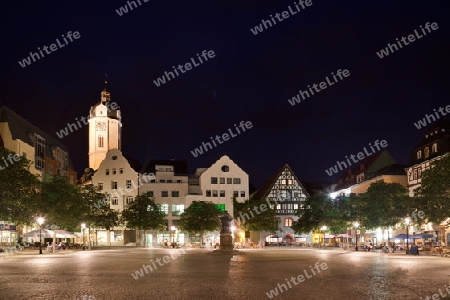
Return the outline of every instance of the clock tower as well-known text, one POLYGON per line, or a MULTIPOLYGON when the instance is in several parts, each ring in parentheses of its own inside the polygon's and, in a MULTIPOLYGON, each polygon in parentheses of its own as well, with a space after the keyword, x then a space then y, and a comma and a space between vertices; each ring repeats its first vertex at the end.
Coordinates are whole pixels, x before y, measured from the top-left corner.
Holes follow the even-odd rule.
POLYGON ((99 103, 91 107, 89 121, 89 167, 95 170, 97 170, 109 150, 113 149, 117 149, 121 150, 121 130, 122 126, 120 109, 116 102, 110 102, 110 93, 106 87, 107 83, 105 80, 105 87, 101 93, 101 98, 99 103))

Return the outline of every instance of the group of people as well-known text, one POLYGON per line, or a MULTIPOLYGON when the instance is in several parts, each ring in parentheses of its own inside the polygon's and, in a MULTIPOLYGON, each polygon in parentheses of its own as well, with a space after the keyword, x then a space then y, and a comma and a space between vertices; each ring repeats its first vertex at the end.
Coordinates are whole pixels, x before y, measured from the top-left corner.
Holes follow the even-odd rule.
MULTIPOLYGON (((56 249, 57 251, 61 249, 65 250, 66 248, 66 247, 65 243, 61 242, 60 242, 56 245, 56 249)), ((49 242, 47 242, 47 252, 52 252, 53 250, 53 245, 49 242)))

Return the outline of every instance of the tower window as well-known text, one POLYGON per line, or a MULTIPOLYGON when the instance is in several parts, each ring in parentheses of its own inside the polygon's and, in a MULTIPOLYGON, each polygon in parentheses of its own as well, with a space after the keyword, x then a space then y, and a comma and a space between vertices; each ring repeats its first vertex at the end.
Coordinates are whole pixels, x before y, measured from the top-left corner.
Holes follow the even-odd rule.
POLYGON ((99 148, 103 148, 104 146, 104 138, 103 136, 99 136, 98 139, 98 146, 99 148))

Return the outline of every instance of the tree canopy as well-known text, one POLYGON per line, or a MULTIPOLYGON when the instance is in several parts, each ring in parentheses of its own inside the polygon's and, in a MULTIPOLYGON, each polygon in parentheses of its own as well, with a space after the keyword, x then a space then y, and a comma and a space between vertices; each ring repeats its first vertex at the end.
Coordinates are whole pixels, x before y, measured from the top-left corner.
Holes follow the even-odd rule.
POLYGON ((222 215, 222 211, 213 203, 209 201, 193 201, 191 205, 182 213, 180 217, 180 221, 178 226, 180 230, 190 233, 199 233, 203 236, 205 232, 219 230, 221 226, 219 217, 222 215))

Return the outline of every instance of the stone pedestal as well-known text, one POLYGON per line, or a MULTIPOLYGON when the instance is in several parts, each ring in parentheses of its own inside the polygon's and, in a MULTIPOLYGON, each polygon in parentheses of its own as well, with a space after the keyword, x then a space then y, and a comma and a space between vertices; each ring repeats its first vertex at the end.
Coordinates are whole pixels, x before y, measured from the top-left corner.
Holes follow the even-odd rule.
POLYGON ((219 250, 222 251, 232 251, 234 248, 232 234, 230 233, 220 233, 220 243, 219 250))

